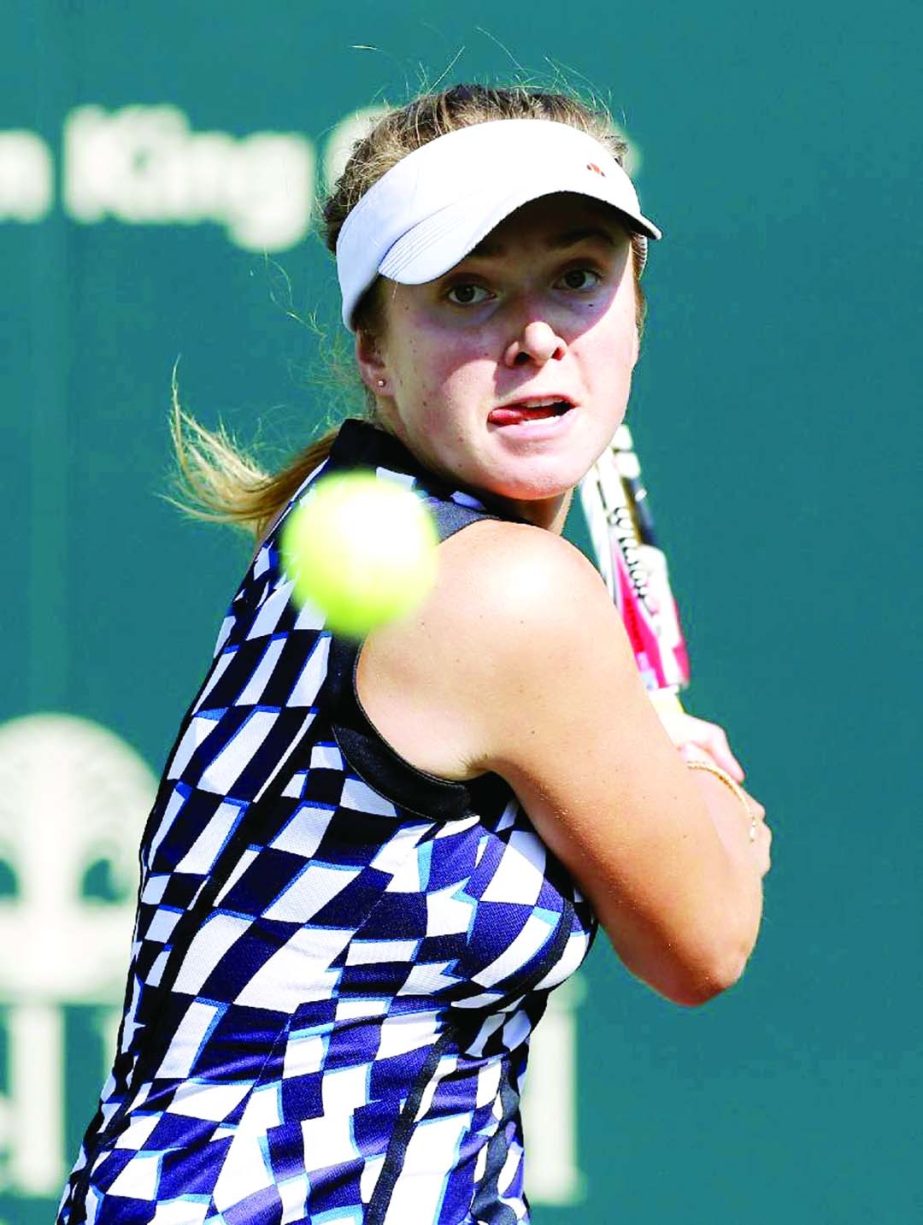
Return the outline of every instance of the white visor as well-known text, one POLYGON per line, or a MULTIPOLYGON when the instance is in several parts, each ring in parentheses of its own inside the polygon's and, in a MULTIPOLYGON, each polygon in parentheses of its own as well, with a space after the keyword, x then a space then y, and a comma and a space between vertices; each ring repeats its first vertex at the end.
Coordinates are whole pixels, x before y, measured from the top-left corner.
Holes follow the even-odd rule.
POLYGON ((367 191, 346 218, 338 238, 336 254, 345 325, 352 330, 352 315, 362 296, 379 274, 404 284, 422 284, 445 274, 478 245, 502 220, 529 201, 555 193, 577 193, 603 202, 618 210, 627 228, 645 238, 660 239, 661 231, 641 213, 637 194, 626 172, 600 141, 564 123, 527 118, 484 122, 464 127, 431 141, 404 157, 367 191))

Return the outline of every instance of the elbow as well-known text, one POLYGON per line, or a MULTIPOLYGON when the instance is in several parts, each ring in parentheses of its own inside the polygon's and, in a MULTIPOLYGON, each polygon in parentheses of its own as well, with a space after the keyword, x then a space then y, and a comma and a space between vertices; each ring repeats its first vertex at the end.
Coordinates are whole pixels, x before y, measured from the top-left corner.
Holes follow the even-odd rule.
POLYGON ((735 985, 744 973, 752 946, 739 943, 735 945, 706 951, 698 950, 697 955, 680 958, 674 956, 662 956, 642 967, 636 964, 628 967, 652 989, 671 1002, 686 1008, 700 1007, 735 985))
POLYGON ((710 938, 701 939, 695 944, 686 948, 686 955, 677 978, 678 991, 669 997, 684 1007, 698 1007, 733 987, 742 977, 756 943, 760 926, 761 906, 738 912, 724 924, 709 925, 710 938))
POLYGON ((713 912, 709 915, 694 917, 688 915, 669 932, 662 930, 632 931, 633 939, 625 939, 626 928, 607 928, 614 948, 630 972, 663 997, 678 1005, 689 1008, 699 1007, 734 986, 742 977, 756 942, 759 928, 759 913, 731 914, 713 912))
POLYGON ((746 965, 745 959, 739 963, 721 967, 707 974, 691 978, 680 986, 679 990, 670 996, 672 1002, 687 1008, 700 1007, 735 985, 742 975, 746 965))
POLYGON ((685 973, 678 975, 667 996, 672 1002, 687 1008, 700 1007, 735 985, 742 976, 746 967, 751 949, 738 946, 714 954, 710 959, 697 961, 696 965, 687 967, 685 973))

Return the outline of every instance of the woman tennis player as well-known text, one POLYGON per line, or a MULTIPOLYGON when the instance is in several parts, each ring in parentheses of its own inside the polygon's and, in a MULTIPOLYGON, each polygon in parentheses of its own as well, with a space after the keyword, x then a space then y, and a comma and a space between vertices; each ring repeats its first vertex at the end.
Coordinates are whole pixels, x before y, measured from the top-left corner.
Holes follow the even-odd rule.
POLYGON ((417 1225, 528 1221, 519 1102, 530 1036, 552 991, 581 965, 599 923, 629 970, 671 1001, 697 1006, 737 981, 757 938, 771 835, 718 728, 675 716, 668 736, 643 687, 623 627, 596 571, 560 534, 574 487, 608 444, 626 409, 644 312, 639 277, 655 225, 643 216, 607 118, 562 95, 459 86, 391 113, 357 146, 325 212, 359 373, 374 407, 369 420, 353 420, 265 481, 218 437, 176 426, 181 461, 212 511, 253 527, 260 546, 224 618, 212 665, 182 723, 143 836, 140 901, 117 1056, 61 1203, 60 1225, 263 1225, 327 1221, 417 1225), (280 528, 317 474, 358 469, 413 487, 430 505, 439 528, 439 581, 419 611, 357 643, 329 634, 316 610, 294 606, 277 551, 280 528))

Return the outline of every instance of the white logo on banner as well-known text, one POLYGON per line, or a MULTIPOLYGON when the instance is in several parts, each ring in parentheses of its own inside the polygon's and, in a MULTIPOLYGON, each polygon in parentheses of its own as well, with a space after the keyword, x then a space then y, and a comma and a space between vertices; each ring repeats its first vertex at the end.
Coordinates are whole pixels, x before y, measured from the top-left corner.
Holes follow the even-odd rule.
POLYGON ((67 1055, 62 1006, 76 1004, 106 1006, 108 1026, 99 1072, 100 1086, 115 1047, 113 1029, 119 1015, 129 957, 137 886, 137 847, 157 783, 142 759, 114 734, 86 720, 57 713, 23 717, 0 726, 0 1005, 7 1027, 7 1097, 0 1097, 0 1189, 33 1196, 58 1194, 65 1174, 64 1130, 63 1072, 67 1055))
POLYGON ((130 224, 215 222, 224 226, 233 242, 252 250, 281 250, 299 243, 309 228, 314 186, 314 149, 303 136, 262 131, 239 139, 225 132, 193 132, 183 111, 165 104, 157 107, 131 106, 110 112, 91 105, 71 111, 64 126, 64 205, 72 217, 85 223, 96 222, 109 216, 130 224))
POLYGON ((38 134, 26 131, 0 132, 0 220, 13 220, 23 222, 36 222, 46 216, 52 206, 54 170, 51 152, 38 134))

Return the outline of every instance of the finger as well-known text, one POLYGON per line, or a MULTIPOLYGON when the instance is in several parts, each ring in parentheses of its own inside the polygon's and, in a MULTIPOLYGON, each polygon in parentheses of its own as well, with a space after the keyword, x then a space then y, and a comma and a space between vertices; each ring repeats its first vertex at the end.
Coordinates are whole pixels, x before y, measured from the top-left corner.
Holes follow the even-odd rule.
POLYGON ((687 762, 697 761, 717 765, 710 753, 699 745, 691 741, 686 741, 676 746, 683 760, 687 762))
POLYGON ((741 783, 746 776, 741 765, 729 750, 708 740, 702 739, 693 739, 687 742, 698 754, 702 754, 728 773, 736 782, 741 783))
POLYGON ((738 783, 744 779, 745 773, 741 764, 731 750, 726 734, 720 726, 697 718, 693 718, 693 741, 708 751, 714 761, 729 773, 738 783))

